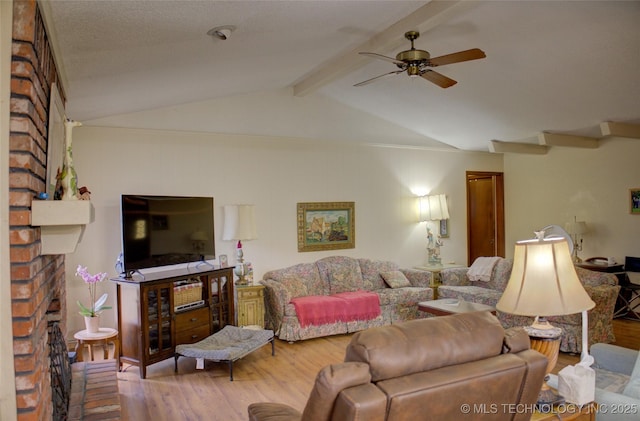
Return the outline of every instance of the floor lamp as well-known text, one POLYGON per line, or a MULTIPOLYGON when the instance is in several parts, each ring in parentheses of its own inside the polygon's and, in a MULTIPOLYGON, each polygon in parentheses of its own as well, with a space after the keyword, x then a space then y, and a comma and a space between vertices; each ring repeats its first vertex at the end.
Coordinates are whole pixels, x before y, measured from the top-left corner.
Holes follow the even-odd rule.
POLYGON ((567 241, 563 238, 544 238, 544 231, 537 233, 537 239, 516 242, 512 272, 506 288, 496 307, 499 311, 516 315, 535 316, 534 324, 525 328, 531 339, 531 347, 546 356, 548 360, 546 376, 538 400, 538 406, 548 408, 555 404, 563 402, 563 398, 547 385, 546 381, 557 362, 562 330, 549 324, 544 317, 583 313, 583 358, 586 352, 586 310, 593 308, 595 304, 584 289, 575 270, 567 241))

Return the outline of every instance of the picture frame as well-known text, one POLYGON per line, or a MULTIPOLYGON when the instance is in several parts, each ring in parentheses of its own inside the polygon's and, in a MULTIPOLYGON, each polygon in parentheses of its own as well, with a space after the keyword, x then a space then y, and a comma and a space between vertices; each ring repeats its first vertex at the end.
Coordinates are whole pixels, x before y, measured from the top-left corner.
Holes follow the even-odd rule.
POLYGON ((48 132, 47 143, 47 164, 45 192, 47 193, 49 200, 60 199, 55 197, 55 193, 58 177, 62 170, 64 165, 65 147, 65 129, 64 125, 65 117, 65 111, 64 104, 59 93, 56 82, 51 85, 48 132))
POLYGON ((448 219, 444 219, 439 221, 439 236, 443 238, 448 238, 449 236, 449 221, 448 219))
POLYGON ((355 202, 303 202, 297 204, 297 224, 298 252, 304 252, 355 248, 355 202))
POLYGON ((219 256, 220 268, 227 268, 228 266, 228 259, 227 255, 221 255, 219 256))
POLYGON ((630 201, 630 214, 639 215, 640 215, 640 187, 638 188, 634 188, 630 189, 629 197, 630 201))

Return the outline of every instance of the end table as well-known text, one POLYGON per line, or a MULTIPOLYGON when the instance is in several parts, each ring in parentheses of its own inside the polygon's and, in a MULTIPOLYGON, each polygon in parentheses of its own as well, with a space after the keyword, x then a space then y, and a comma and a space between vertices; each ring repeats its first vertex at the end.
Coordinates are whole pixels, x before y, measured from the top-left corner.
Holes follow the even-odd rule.
POLYGON ((108 359, 108 343, 114 343, 114 352, 113 359, 115 359, 118 367, 120 367, 118 359, 119 359, 119 345, 118 330, 111 328, 100 328, 97 333, 90 333, 86 330, 82 330, 75 333, 73 337, 77 340, 76 349, 75 347, 77 362, 83 362, 83 355, 84 345, 88 345, 90 360, 94 361, 93 345, 102 345, 104 354, 103 353, 104 360, 108 359))
POLYGON ((417 270, 428 271, 432 273, 432 278, 430 286, 434 291, 434 295, 433 298, 434 300, 438 298, 437 291, 438 287, 441 283, 440 278, 440 273, 443 269, 458 268, 462 268, 466 266, 464 265, 452 263, 442 263, 444 264, 436 265, 416 266, 413 268, 417 270))

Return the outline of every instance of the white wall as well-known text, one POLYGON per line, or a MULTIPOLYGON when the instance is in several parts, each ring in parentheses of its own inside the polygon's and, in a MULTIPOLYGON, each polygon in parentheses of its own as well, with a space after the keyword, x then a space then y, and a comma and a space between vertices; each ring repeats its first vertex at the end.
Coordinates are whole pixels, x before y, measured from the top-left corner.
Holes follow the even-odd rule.
MULTIPOLYGON (((424 224, 417 224, 414 205, 416 193, 443 193, 448 196, 450 211, 450 238, 444 240, 443 261, 466 263, 466 223, 465 170, 502 171, 502 155, 473 152, 446 152, 430 150, 347 145, 336 142, 253 136, 219 135, 161 130, 117 129, 84 125, 73 130, 73 153, 80 186, 88 186, 95 209, 96 221, 88 225, 76 252, 67 256, 68 325, 69 333, 83 328, 75 303, 78 299, 86 301, 88 296, 84 283, 74 275, 77 264, 88 266, 90 273, 105 271, 115 277, 114 262, 120 251, 120 227, 119 200, 122 193, 214 196, 216 209, 217 254, 228 254, 231 263, 235 263, 234 242, 221 241, 222 205, 242 203, 255 203, 259 239, 243 243, 246 260, 252 262, 257 280, 267 271, 336 254, 392 260, 405 267, 426 263, 426 233, 424 224), (296 202, 321 202, 325 201, 355 201, 356 248, 329 252, 297 252, 296 202)), ((115 285, 109 281, 99 287, 110 293, 110 303, 115 304, 115 285)), ((115 326, 115 311, 107 311, 103 317, 105 326, 115 326)))
POLYGON ((624 262, 624 256, 640 256, 640 216, 630 214, 629 188, 640 188, 640 142, 636 139, 613 138, 601 141, 598 149, 552 147, 546 155, 529 155, 507 154, 504 159, 506 210, 507 255, 512 256, 515 241, 533 237, 533 230, 552 224, 563 225, 575 217, 586 222, 590 231, 584 236, 583 249, 579 254, 583 259, 594 256, 614 257, 619 262, 624 262))

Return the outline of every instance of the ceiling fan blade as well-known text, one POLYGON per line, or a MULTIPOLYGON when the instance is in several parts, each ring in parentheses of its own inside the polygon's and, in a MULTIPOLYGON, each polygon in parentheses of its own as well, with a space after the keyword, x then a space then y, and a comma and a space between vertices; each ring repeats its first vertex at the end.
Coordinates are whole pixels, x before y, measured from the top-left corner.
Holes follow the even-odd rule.
POLYGON ((481 50, 476 48, 433 58, 430 59, 428 65, 433 67, 438 66, 461 62, 485 58, 486 54, 481 50))
POLYGON ((404 70, 399 70, 395 71, 380 75, 375 77, 358 83, 353 86, 357 87, 366 85, 377 80, 378 79, 391 75, 395 75, 404 72, 404 70))
POLYGON ((360 55, 363 55, 374 58, 379 59, 393 63, 399 66, 406 66, 406 63, 402 61, 398 60, 394 58, 385 56, 380 54, 367 52, 359 52, 360 55))
POLYGON ((458 82, 437 72, 430 70, 428 70, 421 74, 421 77, 443 88, 447 88, 454 85, 458 82))

